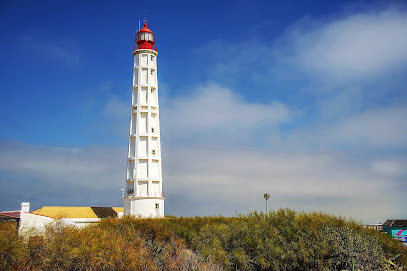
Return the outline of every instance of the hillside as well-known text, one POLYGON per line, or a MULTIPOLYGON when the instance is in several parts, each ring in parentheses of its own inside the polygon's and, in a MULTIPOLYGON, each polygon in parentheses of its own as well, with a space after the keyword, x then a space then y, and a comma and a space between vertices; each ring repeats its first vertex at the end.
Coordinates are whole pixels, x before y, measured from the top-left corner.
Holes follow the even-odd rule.
POLYGON ((43 236, 32 237, 27 241, 17 235, 10 224, 1 224, 0 237, 0 270, 7 270, 401 270, 402 265, 407 266, 407 249, 399 242, 386 235, 375 231, 363 229, 361 225, 352 221, 320 213, 298 213, 286 208, 266 214, 256 212, 236 217, 168 217, 164 219, 137 219, 127 217, 123 219, 108 219, 95 226, 79 229, 61 226, 50 227, 43 236), (397 266, 389 260, 397 256, 397 266))

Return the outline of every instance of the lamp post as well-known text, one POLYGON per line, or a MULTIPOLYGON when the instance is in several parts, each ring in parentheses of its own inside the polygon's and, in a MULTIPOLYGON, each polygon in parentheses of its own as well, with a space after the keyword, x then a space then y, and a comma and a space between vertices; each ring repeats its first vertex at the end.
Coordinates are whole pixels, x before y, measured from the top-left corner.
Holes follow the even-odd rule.
POLYGON ((265 193, 264 196, 264 197, 266 201, 266 215, 268 212, 268 199, 270 198, 270 194, 269 193, 265 193))

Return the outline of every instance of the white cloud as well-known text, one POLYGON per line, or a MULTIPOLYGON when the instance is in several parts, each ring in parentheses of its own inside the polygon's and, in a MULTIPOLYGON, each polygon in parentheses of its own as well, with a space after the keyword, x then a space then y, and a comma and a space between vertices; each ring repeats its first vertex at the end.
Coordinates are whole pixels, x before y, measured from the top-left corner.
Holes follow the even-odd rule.
POLYGON ((364 79, 382 75, 407 65, 407 12, 392 9, 354 14, 327 22, 320 23, 307 19, 299 22, 286 33, 280 48, 282 55, 302 66, 304 70, 310 73, 315 73, 320 76, 326 76, 328 80, 346 81, 356 79, 364 79))
POLYGON ((308 125, 298 126, 293 129, 288 133, 283 133, 276 131, 269 134, 267 141, 269 145, 280 150, 326 150, 339 149, 351 153, 355 151, 364 153, 375 152, 381 152, 392 153, 395 151, 405 150, 407 147, 407 125, 405 120, 407 117, 407 109, 403 106, 390 106, 371 109, 364 112, 351 114, 343 118, 336 119, 330 122, 315 122, 308 125))
POLYGON ((391 77, 401 72, 405 74, 405 69, 407 65, 407 11, 393 8, 346 14, 331 19, 321 20, 306 16, 291 25, 278 36, 272 40, 266 40, 271 35, 257 36, 242 42, 235 42, 231 43, 222 39, 214 41, 199 49, 199 54, 206 54, 211 61, 206 69, 213 78, 220 82, 229 84, 249 80, 255 85, 262 84, 272 80, 281 80, 287 84, 295 82, 303 85, 299 88, 310 88, 312 92, 319 92, 323 89, 335 90, 335 87, 354 82, 369 83, 378 79, 391 77))
POLYGON ((407 171, 405 167, 406 162, 404 160, 403 162, 399 161, 389 160, 380 160, 372 162, 371 167, 374 171, 385 176, 396 177, 406 176, 407 175, 407 171))
MULTIPOLYGON (((405 107, 406 102, 407 42, 407 12, 401 9, 387 8, 351 13, 326 20, 320 20, 306 17, 286 29, 281 36, 270 41, 260 38, 255 41, 248 41, 229 43, 223 40, 219 40, 204 46, 203 52, 209 55, 212 62, 207 68, 210 74, 224 85, 233 85, 234 91, 250 97, 245 89, 240 89, 239 85, 251 81, 255 89, 262 89, 261 95, 269 97, 284 97, 284 107, 292 108, 291 104, 300 104, 303 115, 302 121, 310 120, 314 123, 302 125, 301 129, 320 129, 306 133, 311 137, 324 133, 324 136, 333 136, 332 140, 345 142, 364 141, 363 136, 367 136, 368 145, 389 146, 404 145, 404 126, 401 122, 402 117, 396 115, 390 116, 382 107, 405 107), (374 114, 382 111, 387 115, 374 114), (332 129, 332 133, 325 132, 332 129)), ((278 131, 267 131, 278 139, 278 131)), ((324 142, 330 139, 318 137, 324 142)), ((312 137, 307 141, 316 142, 312 137)))
MULTIPOLYGON (((282 207, 287 207, 299 210, 315 210, 362 219, 366 222, 382 222, 389 216, 400 216, 403 212, 402 207, 393 207, 394 201, 401 206, 407 202, 397 191, 400 182, 389 177, 377 176, 377 172, 362 162, 355 163, 347 158, 331 153, 279 153, 267 151, 196 149, 183 149, 167 152, 164 162, 166 175, 165 188, 168 194, 183 195, 189 203, 186 205, 194 207, 183 211, 188 215, 209 215, 216 214, 233 215, 235 211, 244 212, 255 210, 264 210, 264 200, 262 196, 265 192, 271 193, 271 208, 276 209, 282 207), (382 208, 384 205, 390 208, 379 212, 375 208, 382 208)), ((168 205, 175 204, 168 201, 168 205)))
POLYGON ((289 27, 275 43, 272 61, 277 62, 276 68, 272 72, 278 75, 278 69, 282 69, 285 76, 298 76, 304 83, 298 88, 308 94, 311 102, 303 119, 309 118, 313 122, 294 129, 285 137, 277 133, 271 133, 270 139, 286 144, 285 146, 299 146, 309 149, 335 145, 345 149, 384 150, 390 151, 407 147, 406 103, 407 33, 407 11, 388 8, 383 9, 349 14, 324 21, 306 17, 289 27))
POLYGON ((179 96, 171 99, 166 99, 160 109, 163 131, 171 134, 173 140, 182 140, 195 138, 201 143, 210 141, 213 144, 225 144, 241 140, 254 140, 253 135, 264 134, 268 131, 281 125, 290 122, 300 114, 299 110, 294 110, 279 102, 249 103, 229 88, 221 86, 217 84, 211 83, 197 88, 184 96, 179 96))
POLYGON ((363 113, 349 117, 329 127, 325 128, 321 135, 326 137, 328 141, 348 145, 368 146, 372 149, 377 148, 407 148, 407 124, 406 120, 407 116, 407 108, 391 106, 389 107, 377 109, 373 109, 363 113))
POLYGON ((124 176, 126 159, 125 154, 125 149, 109 147, 93 147, 84 149, 23 145, 4 145, 0 150, 0 170, 3 172, 12 172, 29 179, 33 178, 42 179, 52 183, 68 183, 72 185, 79 185, 94 189, 102 189, 114 187, 114 182, 124 176), (119 173, 122 167, 122 177, 119 173), (124 154, 121 158, 120 153, 124 154))

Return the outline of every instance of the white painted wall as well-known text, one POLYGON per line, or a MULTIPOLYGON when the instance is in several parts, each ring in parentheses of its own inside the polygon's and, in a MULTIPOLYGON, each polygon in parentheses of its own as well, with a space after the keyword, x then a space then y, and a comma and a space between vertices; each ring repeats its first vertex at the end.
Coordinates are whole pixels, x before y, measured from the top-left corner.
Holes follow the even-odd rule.
POLYGON ((39 234, 43 233, 47 225, 48 225, 53 222, 54 222, 54 218, 38 215, 26 212, 22 212, 20 213, 20 217, 19 234, 23 235, 32 233, 33 234, 39 234))
POLYGON ((42 234, 47 226, 53 223, 62 224, 72 226, 74 226, 78 228, 82 228, 99 222, 103 219, 99 218, 64 218, 57 220, 53 218, 34 214, 30 213, 22 212, 20 216, 20 221, 19 234, 23 234, 23 235, 27 234, 31 235, 32 234, 42 234))
POLYGON ((150 217, 151 218, 160 218, 164 217, 164 199, 152 198, 138 198, 134 199, 128 198, 124 198, 124 212, 129 214, 133 216, 144 218, 150 217), (156 209, 156 204, 158 204, 158 209, 156 209))
POLYGON ((74 226, 78 228, 83 228, 89 225, 93 225, 99 222, 103 219, 99 218, 64 218, 57 221, 60 223, 65 223, 63 224, 74 226))

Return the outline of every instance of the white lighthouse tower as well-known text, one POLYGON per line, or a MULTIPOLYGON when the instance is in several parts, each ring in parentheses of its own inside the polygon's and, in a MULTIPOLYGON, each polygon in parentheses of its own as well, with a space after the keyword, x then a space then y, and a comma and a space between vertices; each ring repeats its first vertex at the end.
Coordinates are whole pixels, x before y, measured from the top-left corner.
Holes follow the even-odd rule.
POLYGON ((141 217, 164 217, 164 200, 165 196, 162 191, 162 174, 161 155, 160 132, 157 75, 157 50, 155 46, 155 37, 153 32, 147 28, 147 23, 145 23, 143 28, 139 30, 136 36, 136 41, 137 47, 133 50, 134 60, 132 99, 129 140, 126 180, 126 186, 123 194, 124 206, 124 214, 141 217))

